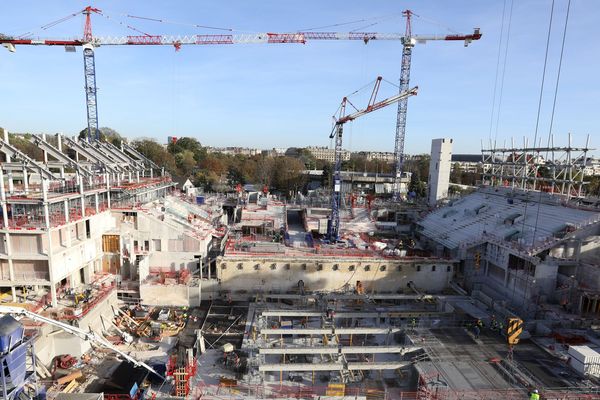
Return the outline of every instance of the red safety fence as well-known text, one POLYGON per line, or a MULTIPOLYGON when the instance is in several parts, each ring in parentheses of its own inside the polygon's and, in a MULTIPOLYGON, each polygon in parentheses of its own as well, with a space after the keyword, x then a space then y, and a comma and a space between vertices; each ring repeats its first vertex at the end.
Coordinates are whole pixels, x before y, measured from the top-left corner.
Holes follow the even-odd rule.
POLYGON ((105 286, 88 302, 84 304, 81 308, 82 312, 77 315, 63 315, 61 319, 73 320, 77 320, 82 318, 89 312, 99 303, 106 299, 110 294, 116 290, 116 285, 115 281, 111 281, 110 285, 105 286))

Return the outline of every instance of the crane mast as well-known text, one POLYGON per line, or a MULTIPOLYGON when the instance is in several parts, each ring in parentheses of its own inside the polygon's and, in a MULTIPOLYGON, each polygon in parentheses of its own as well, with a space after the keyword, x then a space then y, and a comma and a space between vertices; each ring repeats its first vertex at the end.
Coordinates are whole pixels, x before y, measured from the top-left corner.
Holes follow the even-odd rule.
MULTIPOLYGON (((458 34, 452 35, 412 35, 411 17, 414 13, 410 10, 405 10, 403 13, 406 18, 406 22, 405 33, 402 39, 403 48, 402 55, 399 88, 400 93, 405 92, 409 87, 411 63, 412 49, 416 43, 422 43, 433 40, 458 41, 464 41, 465 48, 474 40, 479 40, 482 35, 479 28, 475 28, 473 34, 467 35, 458 34)), ((404 150, 405 144, 408 97, 402 99, 398 102, 394 154, 394 166, 393 201, 400 201, 401 178, 404 164, 404 150)))
POLYGON ((88 6, 82 11, 85 16, 84 37, 85 44, 83 46, 84 72, 87 115, 87 137, 88 141, 93 139, 100 140, 98 121, 97 102, 96 76, 95 69, 95 58, 93 45, 91 43, 93 39, 92 33, 91 16, 92 12, 99 13, 99 9, 88 6))
POLYGON ((416 95, 418 91, 418 87, 405 90, 396 95, 376 103, 376 99, 382 79, 382 77, 378 77, 375 82, 369 102, 366 108, 359 110, 349 115, 345 115, 347 104, 351 104, 346 96, 343 98, 340 106, 338 115, 334 117, 334 126, 329 138, 335 139, 334 167, 332 183, 331 204, 331 213, 328 221, 327 234, 327 238, 330 242, 334 242, 339 239, 340 225, 340 210, 342 195, 341 165, 342 161, 343 128, 344 124, 367 114, 395 103, 406 99, 411 96, 416 95))
MULTIPOLYGON (((398 107, 395 138, 394 157, 394 171, 393 194, 393 201, 400 201, 400 194, 401 178, 404 161, 404 150, 407 110, 408 102, 408 98, 403 98, 398 103, 398 107)), ((411 38, 411 11, 407 10, 402 13, 406 16, 406 29, 404 38, 401 64, 399 93, 407 90, 409 86, 412 49, 413 45, 411 38)))

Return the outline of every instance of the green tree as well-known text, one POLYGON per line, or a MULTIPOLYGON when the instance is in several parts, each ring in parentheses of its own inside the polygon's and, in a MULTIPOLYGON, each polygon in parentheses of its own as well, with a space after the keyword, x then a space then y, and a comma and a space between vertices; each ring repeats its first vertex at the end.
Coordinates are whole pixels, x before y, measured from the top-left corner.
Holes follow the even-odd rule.
POLYGON ((450 182, 460 184, 462 183, 462 177, 463 171, 460 163, 458 162, 454 162, 452 170, 450 174, 450 182))
POLYGON ((585 191, 588 196, 595 196, 600 197, 600 176, 595 175, 597 176, 589 176, 584 179, 586 183, 588 184, 583 187, 585 187, 585 191))
POLYGON ((183 150, 175 155, 175 160, 181 176, 187 176, 191 175, 194 171, 196 167, 197 163, 194 156, 193 152, 189 150, 183 150))
POLYGON ((202 147, 200 143, 197 139, 189 137, 182 137, 175 142, 169 143, 167 149, 171 154, 175 155, 184 151, 187 150, 192 152, 196 161, 197 162, 201 162, 206 156, 206 149, 202 147))
POLYGON ((414 192, 418 198, 422 198, 426 197, 426 184, 420 178, 420 174, 418 171, 411 174, 411 179, 409 185, 409 189, 408 187, 409 192, 414 192))
POLYGON ((316 159, 310 150, 306 148, 301 148, 297 150, 297 158, 304 164, 307 169, 316 168, 317 163, 316 159))
MULTIPOLYGON (((109 142, 115 146, 120 147, 121 143, 125 138, 115 130, 109 127, 102 127, 98 129, 99 137, 101 141, 109 142)), ((87 137, 88 129, 87 127, 80 131, 78 136, 80 139, 84 139, 87 137)))
POLYGON ((131 145, 138 151, 158 165, 165 168, 169 172, 173 174, 177 173, 175 160, 172 154, 169 153, 162 145, 151 139, 141 139, 132 142, 131 145))

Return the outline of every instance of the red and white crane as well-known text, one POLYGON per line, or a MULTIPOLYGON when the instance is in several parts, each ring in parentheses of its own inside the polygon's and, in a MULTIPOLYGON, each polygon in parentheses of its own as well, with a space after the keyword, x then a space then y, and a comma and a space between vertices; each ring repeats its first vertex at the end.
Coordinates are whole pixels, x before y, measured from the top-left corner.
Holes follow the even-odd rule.
POLYGON ((341 188, 342 184, 341 173, 343 127, 345 123, 352 121, 367 114, 408 98, 418 94, 418 87, 403 91, 396 95, 377 102, 377 97, 383 77, 377 77, 368 103, 366 107, 362 109, 358 109, 349 101, 347 97, 343 98, 337 113, 334 117, 334 124, 330 137, 335 139, 334 167, 332 184, 331 207, 331 213, 328 221, 327 234, 327 239, 331 242, 335 242, 339 239, 340 225, 340 217, 339 213, 341 204, 342 192, 341 188), (346 108, 348 104, 355 108, 355 112, 346 115, 346 108))
MULTIPOLYGON (((104 15, 100 9, 89 6, 84 9, 48 25, 52 26, 78 15, 85 15, 85 24, 83 37, 74 39, 37 39, 13 37, 0 34, 0 43, 10 51, 15 52, 15 46, 26 45, 64 46, 68 49, 75 47, 83 47, 85 84, 88 122, 88 138, 98 134, 98 121, 95 72, 94 49, 101 46, 119 46, 124 45, 141 46, 174 46, 177 51, 183 46, 194 45, 272 44, 303 44, 313 41, 361 41, 366 44, 373 40, 382 41, 400 41, 403 45, 400 84, 400 94, 409 90, 410 60, 413 46, 418 43, 425 43, 429 41, 461 41, 466 46, 474 40, 479 40, 482 35, 477 27, 471 34, 432 35, 413 35, 411 29, 411 16, 415 14, 408 10, 403 12, 407 19, 406 29, 404 33, 351 32, 316 32, 312 31, 285 33, 222 34, 174 35, 152 35, 144 33, 132 27, 127 27, 143 34, 124 36, 100 36, 96 37, 92 36, 91 14, 104 15)), ((407 96, 399 101, 398 117, 396 126, 394 198, 398 198, 403 159, 406 120, 407 96)))

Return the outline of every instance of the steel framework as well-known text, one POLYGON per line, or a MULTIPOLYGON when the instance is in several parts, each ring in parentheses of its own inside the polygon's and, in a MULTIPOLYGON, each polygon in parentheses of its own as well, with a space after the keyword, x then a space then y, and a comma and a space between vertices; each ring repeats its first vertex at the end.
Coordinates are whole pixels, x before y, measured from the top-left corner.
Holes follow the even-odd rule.
MULTIPOLYGON (((398 108, 395 137, 394 160, 394 173, 393 196, 394 201, 400 201, 400 193, 401 177, 404 161, 404 148, 408 98, 404 98, 398 102, 398 108)), ((413 45, 411 38, 411 11, 407 10, 403 12, 407 19, 405 35, 403 39, 403 48, 401 64, 399 93, 409 89, 411 58, 413 45)))
POLYGON ((523 142, 523 147, 516 147, 513 139, 511 147, 497 147, 491 142, 488 149, 482 148, 483 184, 493 186, 504 186, 529 190, 541 191, 566 196, 567 198, 584 196, 584 170, 588 152, 595 149, 589 148, 589 134, 587 138, 585 147, 572 147, 572 136, 568 134, 568 147, 554 146, 552 136, 550 145, 543 147, 529 146, 526 138, 523 142))

